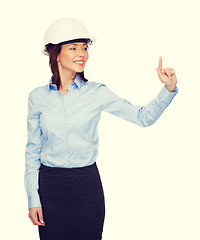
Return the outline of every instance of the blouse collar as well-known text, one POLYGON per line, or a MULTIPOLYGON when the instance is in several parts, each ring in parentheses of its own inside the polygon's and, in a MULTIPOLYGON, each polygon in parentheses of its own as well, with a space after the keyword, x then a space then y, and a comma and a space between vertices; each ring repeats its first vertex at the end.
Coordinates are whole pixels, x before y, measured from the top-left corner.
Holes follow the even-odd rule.
MULTIPOLYGON (((80 88, 82 84, 82 79, 80 75, 80 74, 77 73, 75 77, 74 82, 70 84, 75 84, 80 90, 80 88)), ((48 85, 48 89, 49 91, 52 90, 57 90, 57 85, 52 83, 53 79, 53 76, 52 76, 48 85)))

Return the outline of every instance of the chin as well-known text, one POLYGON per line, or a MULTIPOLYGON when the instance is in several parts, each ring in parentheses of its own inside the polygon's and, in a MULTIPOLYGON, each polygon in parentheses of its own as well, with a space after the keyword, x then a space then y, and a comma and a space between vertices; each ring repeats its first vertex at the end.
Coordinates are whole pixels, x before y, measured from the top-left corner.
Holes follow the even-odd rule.
POLYGON ((78 67, 77 69, 76 67, 76 72, 83 72, 84 71, 84 67, 78 67))

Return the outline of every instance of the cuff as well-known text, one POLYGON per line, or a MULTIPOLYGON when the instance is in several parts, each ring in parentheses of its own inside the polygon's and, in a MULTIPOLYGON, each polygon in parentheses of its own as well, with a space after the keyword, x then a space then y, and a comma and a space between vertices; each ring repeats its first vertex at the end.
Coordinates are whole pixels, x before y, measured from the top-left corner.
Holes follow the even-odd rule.
POLYGON ((39 194, 36 194, 28 197, 28 209, 32 208, 33 207, 41 207, 41 204, 39 194))
POLYGON ((173 91, 173 92, 168 91, 165 85, 161 91, 161 93, 164 97, 167 96, 165 97, 171 96, 175 96, 178 92, 178 88, 176 85, 175 88, 173 91))
POLYGON ((158 95, 158 97, 159 101, 165 105, 167 105, 168 106, 171 102, 175 96, 178 92, 178 87, 176 86, 173 92, 169 92, 166 87, 167 86, 164 86, 158 95))
POLYGON ((173 92, 168 91, 166 87, 165 85, 164 87, 167 91, 167 92, 172 93, 177 93, 178 92, 178 88, 176 84, 174 91, 173 89, 173 92))

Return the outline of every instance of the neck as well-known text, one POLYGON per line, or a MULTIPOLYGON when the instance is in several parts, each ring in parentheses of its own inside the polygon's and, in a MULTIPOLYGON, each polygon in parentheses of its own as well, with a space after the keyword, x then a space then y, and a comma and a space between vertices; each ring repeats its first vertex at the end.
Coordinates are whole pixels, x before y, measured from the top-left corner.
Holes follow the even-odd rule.
POLYGON ((67 72, 59 71, 60 79, 61 83, 60 88, 64 90, 67 90, 68 89, 68 85, 74 82, 74 80, 76 76, 76 72, 67 72))

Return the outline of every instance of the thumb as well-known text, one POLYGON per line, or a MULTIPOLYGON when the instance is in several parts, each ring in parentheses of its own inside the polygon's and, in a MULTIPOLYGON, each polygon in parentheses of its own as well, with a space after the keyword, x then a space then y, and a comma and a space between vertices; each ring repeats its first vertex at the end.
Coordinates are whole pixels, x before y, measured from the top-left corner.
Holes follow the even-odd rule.
POLYGON ((161 72, 159 68, 156 69, 156 70, 158 74, 158 75, 160 79, 163 73, 161 72))
POLYGON ((41 224, 44 224, 43 213, 42 212, 42 208, 38 210, 39 220, 41 224))

